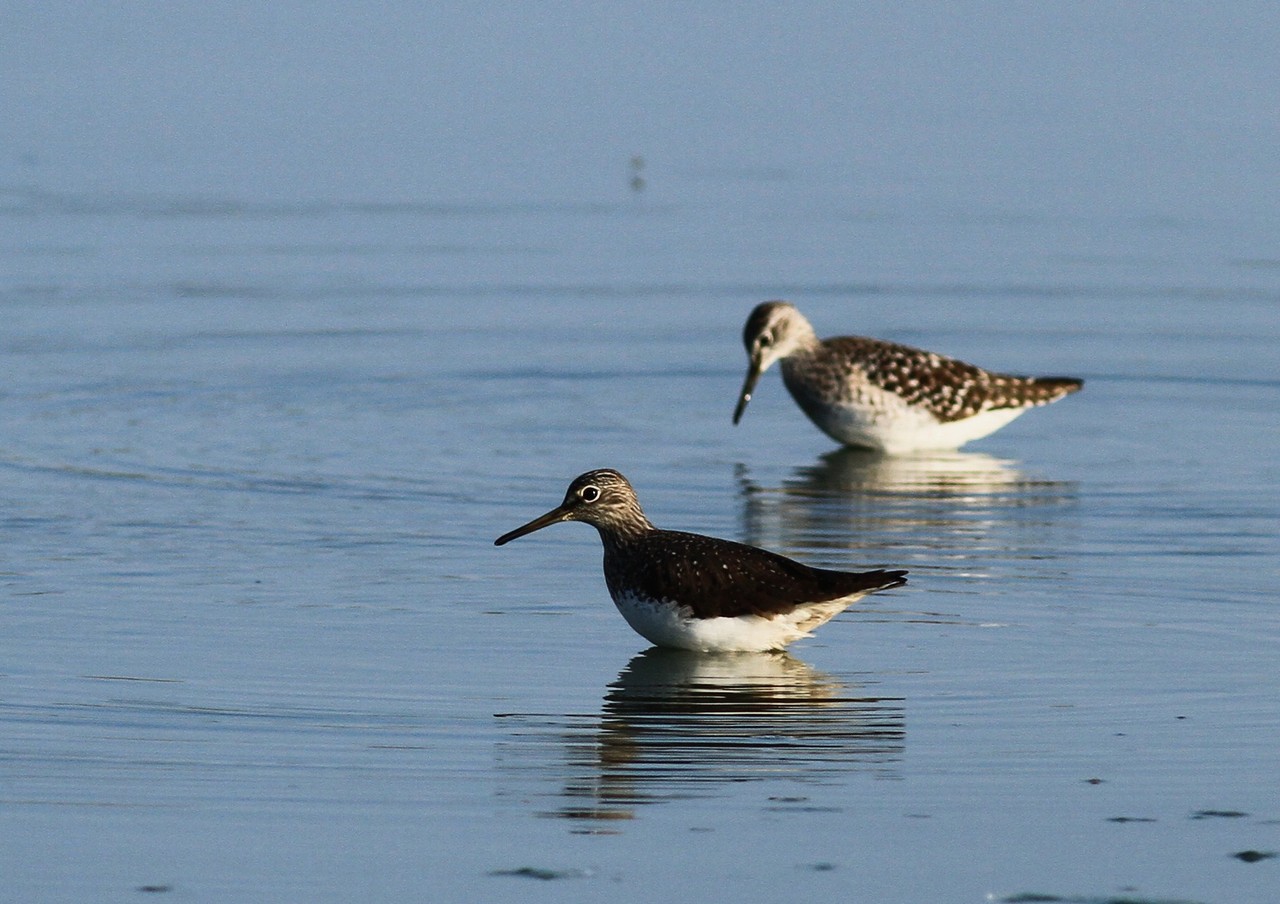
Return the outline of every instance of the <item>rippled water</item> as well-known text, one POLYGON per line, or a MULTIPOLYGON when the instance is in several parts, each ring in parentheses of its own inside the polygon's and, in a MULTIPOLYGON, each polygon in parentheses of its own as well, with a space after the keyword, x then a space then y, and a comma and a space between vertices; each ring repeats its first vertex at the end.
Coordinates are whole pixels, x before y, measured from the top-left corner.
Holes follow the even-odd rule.
POLYGON ((308 204, 56 195, 11 189, 0 204, 0 304, 5 362, 0 650, 0 871, 14 900, 101 900, 164 892, 186 900, 740 899, 1272 901, 1279 864, 1280 839, 1278 671, 1280 263, 1260 221, 1005 217, 982 212, 867 210, 834 195, 773 197, 772 182, 755 193, 702 192, 690 202, 484 206, 308 204), (627 472, 656 524, 744 540, 830 567, 908 567, 908 587, 868 599, 783 655, 702 657, 647 650, 608 603, 594 531, 569 524, 494 550, 491 539, 554 505, 575 473, 602 465, 627 472), (858 332, 922 345, 1000 369, 1082 375, 1086 390, 953 455, 892 460, 830 447, 768 374, 740 427, 728 422, 746 361, 737 337, 753 304, 780 295, 794 301, 823 334, 858 332))

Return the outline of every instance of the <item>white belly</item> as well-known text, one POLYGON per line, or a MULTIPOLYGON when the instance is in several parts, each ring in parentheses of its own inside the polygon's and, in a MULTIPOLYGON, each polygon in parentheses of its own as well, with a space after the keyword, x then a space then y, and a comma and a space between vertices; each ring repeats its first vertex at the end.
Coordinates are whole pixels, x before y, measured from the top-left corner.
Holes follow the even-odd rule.
POLYGON ((973 440, 986 436, 1004 426, 1024 412, 1026 408, 1006 408, 987 410, 962 420, 942 422, 926 409, 906 404, 898 395, 873 387, 860 387, 855 399, 837 402, 813 398, 802 385, 795 387, 788 381, 793 397, 813 422, 830 437, 846 445, 868 448, 891 454, 902 454, 920 451, 952 451, 973 440))
POLYGON ((687 610, 668 604, 661 604, 626 592, 614 597, 615 604, 630 626, 639 634, 658 646, 702 652, 761 652, 781 649, 796 640, 810 635, 811 631, 827 621, 865 594, 861 593, 843 599, 798 608, 790 613, 769 617, 754 615, 700 619, 692 617, 687 610))

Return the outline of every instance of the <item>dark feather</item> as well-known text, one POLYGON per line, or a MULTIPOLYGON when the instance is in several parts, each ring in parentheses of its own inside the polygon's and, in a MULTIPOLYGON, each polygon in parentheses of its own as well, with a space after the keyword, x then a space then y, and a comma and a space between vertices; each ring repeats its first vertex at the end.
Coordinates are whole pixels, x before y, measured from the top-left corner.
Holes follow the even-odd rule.
POLYGON ((909 404, 924 406, 943 422, 965 419, 986 410, 1029 407, 1047 404, 1080 389, 1083 381, 1071 378, 1051 377, 1039 378, 993 373, 950 357, 900 344, 862 337, 836 337, 825 341, 815 353, 814 366, 805 367, 806 374, 824 374, 825 394, 831 398, 847 392, 850 377, 858 378, 897 395, 909 404))
POLYGON ((905 584, 905 571, 876 571, 853 573, 814 568, 772 552, 734 542, 685 532, 654 530, 621 544, 605 543, 604 573, 611 595, 629 591, 656 600, 668 600, 689 608, 699 618, 784 614, 801 606, 905 584))

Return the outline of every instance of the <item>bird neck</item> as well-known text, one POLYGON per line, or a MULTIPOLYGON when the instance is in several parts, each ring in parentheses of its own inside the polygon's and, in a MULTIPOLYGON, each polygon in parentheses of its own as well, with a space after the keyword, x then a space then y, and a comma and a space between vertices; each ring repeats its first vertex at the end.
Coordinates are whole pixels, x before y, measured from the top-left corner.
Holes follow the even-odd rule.
POLYGON ((624 548, 657 529, 637 506, 633 511, 628 512, 626 517, 611 519, 607 524, 595 524, 606 550, 624 548))

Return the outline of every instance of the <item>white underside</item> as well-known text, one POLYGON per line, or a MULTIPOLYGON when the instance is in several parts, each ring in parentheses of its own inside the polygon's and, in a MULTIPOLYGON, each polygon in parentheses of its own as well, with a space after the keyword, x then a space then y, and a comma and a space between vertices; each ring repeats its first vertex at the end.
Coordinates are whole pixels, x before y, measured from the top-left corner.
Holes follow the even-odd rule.
POLYGON ((755 615, 694 619, 688 609, 639 597, 633 594, 621 594, 613 600, 621 614, 636 632, 658 646, 702 652, 761 652, 781 649, 793 642, 804 637, 866 594, 859 593, 841 599, 800 607, 790 613, 769 617, 755 615))
POLYGON ((908 405, 895 394, 867 388, 858 400, 837 405, 797 400, 813 422, 827 434, 843 444, 873 449, 890 454, 902 454, 921 451, 953 451, 973 440, 986 436, 1004 426, 1024 412, 1027 408, 1005 408, 988 410, 958 421, 942 422, 925 409, 908 405))

